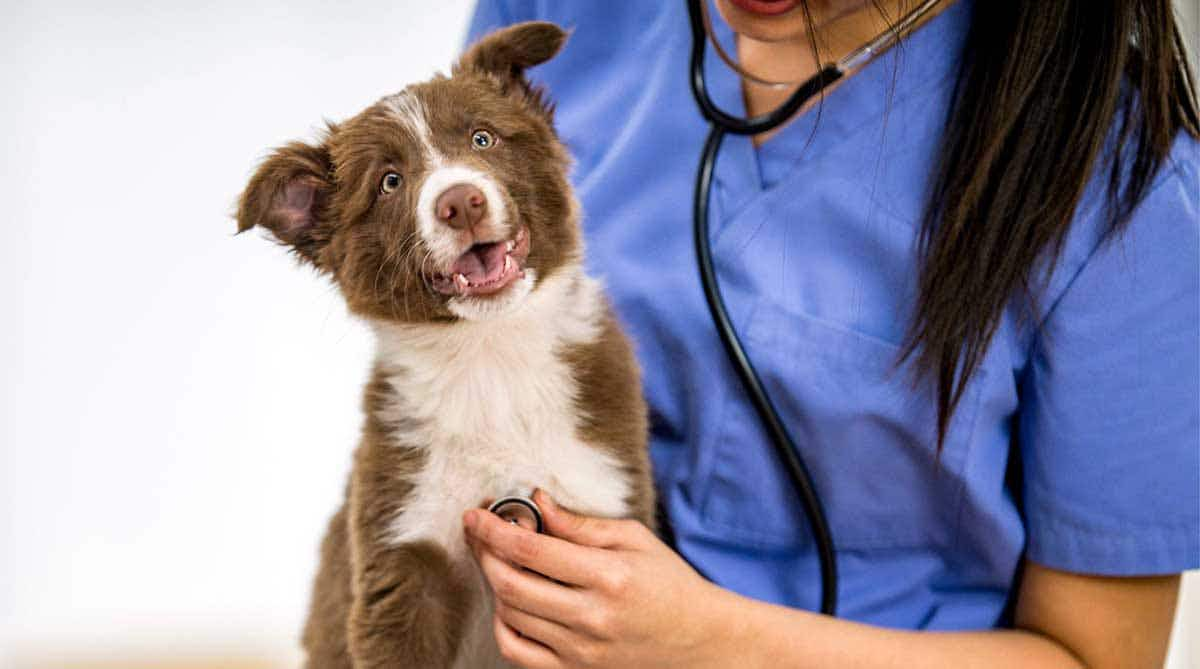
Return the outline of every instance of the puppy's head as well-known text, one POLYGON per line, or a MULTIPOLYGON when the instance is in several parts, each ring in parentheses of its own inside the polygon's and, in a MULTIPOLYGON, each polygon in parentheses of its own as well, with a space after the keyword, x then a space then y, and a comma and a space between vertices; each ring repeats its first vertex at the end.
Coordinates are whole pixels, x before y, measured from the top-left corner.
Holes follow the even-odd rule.
POLYGON ((531 21, 491 34, 469 49, 447 77, 440 76, 384 98, 344 123, 330 125, 319 144, 292 143, 274 151, 259 168, 240 198, 237 218, 240 232, 260 225, 320 271, 331 275, 353 312, 372 318, 409 322, 484 317, 516 306, 549 275, 578 260, 580 247, 576 205, 567 180, 568 156, 552 129, 552 107, 524 76, 524 70, 552 58, 562 46, 567 34, 553 24, 531 21))

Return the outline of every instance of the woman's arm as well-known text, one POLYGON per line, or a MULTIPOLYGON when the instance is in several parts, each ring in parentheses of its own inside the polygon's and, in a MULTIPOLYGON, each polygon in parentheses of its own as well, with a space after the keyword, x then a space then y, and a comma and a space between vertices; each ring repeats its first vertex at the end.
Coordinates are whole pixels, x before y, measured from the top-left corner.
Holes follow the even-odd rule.
POLYGON ((706 582, 644 527, 634 522, 588 518, 567 512, 539 491, 536 498, 544 513, 549 536, 530 533, 479 509, 463 517, 468 538, 496 596, 495 634, 506 659, 528 668, 677 666, 686 667, 1076 667, 1158 667, 1164 658, 1178 590, 1179 576, 1144 578, 1106 578, 1078 576, 1027 563, 1016 612, 1016 630, 969 632, 907 632, 874 627, 750 600, 706 582))
POLYGON ((743 620, 735 637, 729 641, 730 649, 757 645, 776 658, 788 658, 789 666, 840 667, 971 667, 976 668, 1161 667, 1166 653, 1179 584, 1179 575, 1143 578, 1113 578, 1080 576, 1027 562, 1019 595, 1014 629, 976 632, 917 632, 883 629, 752 601, 727 592, 723 595, 739 601, 729 603, 729 609, 743 611, 733 619, 743 620))

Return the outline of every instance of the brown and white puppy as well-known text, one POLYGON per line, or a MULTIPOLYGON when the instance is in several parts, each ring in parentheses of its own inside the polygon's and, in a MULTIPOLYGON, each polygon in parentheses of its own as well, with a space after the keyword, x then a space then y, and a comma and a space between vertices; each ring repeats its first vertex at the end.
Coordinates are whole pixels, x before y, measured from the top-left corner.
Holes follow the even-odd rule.
POLYGON ((237 215, 239 231, 261 226, 337 284, 352 312, 368 321, 377 336, 377 355, 364 398, 365 422, 344 504, 329 525, 304 638, 309 667, 504 667, 492 637, 490 595, 464 544, 460 515, 485 499, 542 488, 565 505, 585 514, 635 518, 651 526, 654 504, 646 448, 646 418, 635 361, 598 284, 581 270, 579 208, 566 177, 570 159, 552 129, 552 105, 523 76, 524 69, 550 59, 567 36, 551 23, 524 23, 493 34, 471 48, 451 72, 384 98, 344 123, 332 124, 319 144, 292 143, 267 157, 242 194, 237 215))

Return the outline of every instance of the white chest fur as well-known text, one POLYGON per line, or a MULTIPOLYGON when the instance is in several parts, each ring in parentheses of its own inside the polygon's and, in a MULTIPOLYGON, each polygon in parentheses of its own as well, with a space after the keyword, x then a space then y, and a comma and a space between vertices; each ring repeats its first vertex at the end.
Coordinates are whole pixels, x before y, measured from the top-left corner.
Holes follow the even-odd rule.
POLYGON ((509 312, 477 321, 459 321, 454 324, 411 326, 378 325, 378 358, 397 396, 384 419, 401 426, 396 442, 426 449, 424 467, 416 476, 414 488, 392 525, 388 540, 397 543, 429 539, 445 548, 454 562, 465 558, 460 514, 485 500, 509 494, 528 494, 539 486, 564 504, 589 514, 614 517, 626 514, 630 482, 613 456, 581 440, 578 433, 577 382, 569 365, 560 354, 565 346, 592 342, 600 335, 604 306, 598 285, 575 270, 555 273, 509 312))

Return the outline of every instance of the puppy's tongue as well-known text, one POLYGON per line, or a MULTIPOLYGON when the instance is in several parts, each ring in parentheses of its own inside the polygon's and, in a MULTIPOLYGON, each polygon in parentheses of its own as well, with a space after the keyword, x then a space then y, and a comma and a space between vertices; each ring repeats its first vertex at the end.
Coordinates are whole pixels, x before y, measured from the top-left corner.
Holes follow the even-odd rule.
POLYGON ((499 277, 504 268, 504 258, 506 250, 503 242, 486 244, 477 244, 457 259, 450 269, 451 274, 462 274, 473 284, 480 284, 492 281, 499 277))

